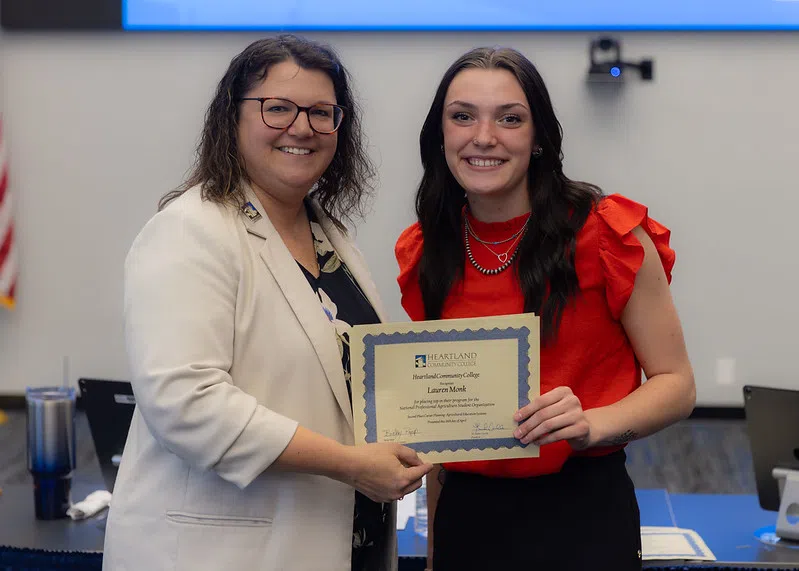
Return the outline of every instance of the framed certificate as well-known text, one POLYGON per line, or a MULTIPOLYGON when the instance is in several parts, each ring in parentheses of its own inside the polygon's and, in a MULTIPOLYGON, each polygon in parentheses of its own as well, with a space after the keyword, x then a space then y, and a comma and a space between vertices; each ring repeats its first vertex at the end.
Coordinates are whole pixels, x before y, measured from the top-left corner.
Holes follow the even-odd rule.
POLYGON ((538 456, 538 446, 521 444, 512 434, 517 426, 512 414, 539 394, 539 318, 533 314, 507 316, 354 326, 350 334, 353 407, 356 445, 377 442, 398 442, 416 450, 423 459, 434 463, 538 456))

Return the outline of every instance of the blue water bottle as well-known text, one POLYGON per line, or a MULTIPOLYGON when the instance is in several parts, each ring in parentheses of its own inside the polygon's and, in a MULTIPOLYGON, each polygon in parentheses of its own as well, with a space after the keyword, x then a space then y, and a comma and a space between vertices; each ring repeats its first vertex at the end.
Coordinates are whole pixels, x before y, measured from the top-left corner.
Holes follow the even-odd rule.
POLYGON ((66 517, 68 508, 70 507, 72 474, 76 464, 75 421, 75 389, 68 387, 47 387, 26 389, 27 413, 27 436, 28 468, 33 478, 34 486, 35 514, 38 519, 53 519, 66 517))

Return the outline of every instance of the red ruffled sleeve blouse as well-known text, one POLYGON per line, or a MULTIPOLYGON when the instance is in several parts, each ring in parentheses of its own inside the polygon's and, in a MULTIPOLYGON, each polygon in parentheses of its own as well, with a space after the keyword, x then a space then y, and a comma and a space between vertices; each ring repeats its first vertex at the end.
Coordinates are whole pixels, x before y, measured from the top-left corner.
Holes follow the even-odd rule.
MULTIPOLYGON (((645 259, 643 247, 631 231, 638 226, 642 227, 654 242, 669 282, 676 255, 669 245, 670 230, 649 217, 646 207, 620 195, 612 195, 603 198, 592 211, 576 237, 575 265, 580 291, 564 311, 557 336, 540 350, 540 378, 542 394, 560 386, 569 386, 586 409, 605 406, 621 400, 641 384, 641 369, 620 321, 620 317, 632 293, 637 273, 645 259)), ((441 318, 446 319, 515 314, 523 312, 523 295, 513 268, 492 276, 483 275, 467 261, 463 278, 455 283, 443 307, 441 318)), ((444 464, 446 469, 500 477, 530 477, 558 472, 570 455, 574 453, 565 441, 542 446, 539 458, 465 462, 444 464)), ((417 222, 402 232, 394 249, 400 271, 398 278, 404 309, 413 321, 425 320, 424 309, 418 281, 418 265, 424 246, 421 228, 417 222)), ((470 216, 469 222, 476 234, 484 241, 497 241, 507 238, 523 226, 527 215, 499 223, 483 223, 470 216)), ((488 248, 472 240, 472 251, 478 264, 489 269, 500 266, 496 254, 502 254, 503 245, 488 248)), ((597 455, 609 453, 617 448, 592 448, 578 454, 597 455)))

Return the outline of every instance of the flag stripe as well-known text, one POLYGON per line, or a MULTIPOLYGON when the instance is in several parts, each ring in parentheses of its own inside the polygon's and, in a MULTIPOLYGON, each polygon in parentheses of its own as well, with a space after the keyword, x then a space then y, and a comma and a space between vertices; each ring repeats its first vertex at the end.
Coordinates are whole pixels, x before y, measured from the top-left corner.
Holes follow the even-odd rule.
MULTIPOLYGON (((13 224, 8 226, 5 235, 0 243, 0 273, 4 272, 9 264, 6 263, 12 254, 13 238, 13 224)), ((0 289, 0 293, 5 293, 6 290, 0 289)))
MULTIPOLYGON (((4 201, 0 200, 0 236, 4 236, 6 229, 10 228, 13 222, 12 213, 12 198, 9 194, 4 201)), ((2 264, 2 258, 0 258, 0 264, 2 264)))
POLYGON ((2 204, 7 195, 8 177, 8 171, 6 157, 6 145, 3 136, 2 119, 0 119, 0 169, 2 169, 2 173, 0 173, 0 204, 2 204))
POLYGON ((0 176, 0 204, 2 204, 6 198, 10 200, 10 196, 7 197, 6 194, 8 183, 8 172, 5 167, 4 160, 2 157, 2 153, 0 153, 0 168, 3 168, 2 173, 0 176))
POLYGON ((8 188, 8 173, 6 151, 2 119, 0 119, 0 305, 12 309, 15 305, 15 292, 18 272, 17 265, 17 256, 14 239, 14 223, 12 213, 12 203, 11 194, 8 188))
MULTIPOLYGON (((17 254, 15 248, 10 248, 5 256, 4 261, 0 262, 0 296, 13 297, 14 291, 13 291, 17 277, 16 272, 17 254)), ((3 253, 0 249, 0 258, 3 258, 3 253)))

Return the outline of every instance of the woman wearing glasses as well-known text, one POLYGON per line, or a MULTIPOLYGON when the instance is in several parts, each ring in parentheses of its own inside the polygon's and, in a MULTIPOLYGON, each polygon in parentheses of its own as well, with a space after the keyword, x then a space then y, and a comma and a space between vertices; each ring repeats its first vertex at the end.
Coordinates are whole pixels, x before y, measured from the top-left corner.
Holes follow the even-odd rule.
POLYGON ((461 571, 490 569, 627 570, 641 569, 640 525, 634 488, 625 468, 624 445, 687 416, 694 406, 694 379, 668 285, 674 260, 667 229, 649 217, 646 207, 618 195, 604 196, 596 186, 571 180, 563 173, 561 129, 542 78, 529 59, 512 49, 476 49, 459 58, 443 76, 419 138, 424 175, 415 200, 419 222, 404 231, 396 245, 403 305, 413 320, 473 317, 534 312, 541 317, 543 342, 540 352, 541 395, 519 411, 508 411, 518 425, 515 435, 522 443, 540 445, 539 458, 446 464, 428 477, 429 563, 436 571, 461 571), (641 368, 649 380, 641 385, 641 368))
POLYGON ((314 570, 368 570, 396 568, 394 500, 418 487, 431 466, 421 462, 412 450, 398 445, 353 446, 347 329, 354 324, 378 322, 381 312, 376 290, 363 260, 346 235, 342 221, 357 214, 372 170, 362 147, 358 115, 344 68, 330 48, 290 36, 256 42, 233 59, 208 109, 195 168, 184 186, 162 198, 160 211, 145 226, 130 249, 125 268, 125 314, 127 343, 137 404, 116 484, 107 527, 104 564, 106 570, 169 569, 177 571, 257 569, 314 570))

